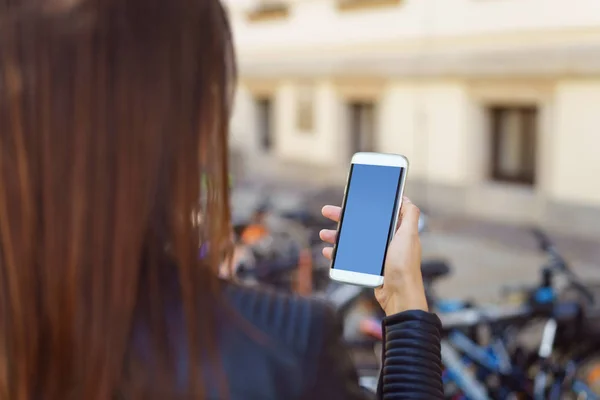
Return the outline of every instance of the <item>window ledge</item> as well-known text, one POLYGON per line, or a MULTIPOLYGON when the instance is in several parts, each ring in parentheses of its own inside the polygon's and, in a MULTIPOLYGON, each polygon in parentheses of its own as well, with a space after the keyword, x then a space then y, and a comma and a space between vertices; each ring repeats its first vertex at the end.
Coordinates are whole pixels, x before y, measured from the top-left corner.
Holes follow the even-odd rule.
POLYGON ((277 20, 284 19, 289 16, 289 9, 288 5, 282 2, 275 2, 273 3, 269 3, 261 4, 257 7, 247 13, 247 17, 249 21, 254 22, 259 22, 277 20))
POLYGON ((517 182, 500 181, 488 179, 482 182, 478 187, 485 190, 492 191, 509 191, 514 193, 518 193, 522 195, 533 195, 537 193, 537 186, 534 184, 521 183, 517 182))
POLYGON ((337 0, 337 6, 338 10, 343 11, 351 11, 366 10, 375 8, 392 7, 397 6, 401 4, 402 0, 337 0))

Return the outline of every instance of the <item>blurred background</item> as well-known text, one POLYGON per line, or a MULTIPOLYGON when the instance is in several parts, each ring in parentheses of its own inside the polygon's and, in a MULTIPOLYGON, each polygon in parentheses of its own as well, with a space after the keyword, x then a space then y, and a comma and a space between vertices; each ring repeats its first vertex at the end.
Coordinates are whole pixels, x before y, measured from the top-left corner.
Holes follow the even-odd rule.
MULTIPOLYGON (((329 262, 322 257, 318 230, 332 227, 319 215, 323 204, 340 204, 351 155, 359 150, 404 154, 411 160, 406 193, 422 209, 423 272, 429 304, 442 317, 445 330, 452 331, 452 312, 459 310, 481 313, 474 331, 492 329, 494 340, 474 334, 476 344, 507 343, 512 364, 538 379, 551 364, 520 364, 520 354, 537 354, 538 345, 546 342, 546 330, 538 318, 555 318, 556 310, 575 298, 585 317, 561 321, 559 332, 571 329, 578 334, 554 340, 553 358, 568 353, 564 366, 578 365, 575 373, 555 373, 553 387, 568 386, 559 376, 577 376, 596 392, 583 397, 578 388, 576 398, 596 399, 600 392, 600 356, 588 349, 598 349, 594 325, 600 327, 600 302, 580 303, 584 286, 600 295, 600 47, 600 0, 228 0, 240 73, 231 128, 234 222, 238 236, 237 275, 247 280, 326 298, 336 305, 344 322, 344 337, 351 346, 362 381, 377 377, 378 369, 373 359, 373 341, 381 315, 370 293, 328 281, 329 262), (503 307, 543 307, 545 312, 527 314, 525 327, 509 323, 507 329, 498 329, 502 317, 491 317, 483 311, 489 302, 503 307), (549 287, 556 296, 548 303, 540 297, 549 287), (580 351, 593 359, 582 363, 574 354, 580 351), (532 234, 533 226, 544 230, 550 238, 532 234)), ((500 394, 475 370, 492 398, 508 398, 500 394)), ((456 366, 444 355, 444 367, 454 375, 456 366)), ((457 384, 466 398, 480 398, 465 388, 457 384)), ((538 394, 538 398, 571 399, 565 393, 553 398, 538 394)), ((456 393, 445 380, 446 394, 456 393)))
POLYGON ((428 232, 422 236, 425 258, 446 258, 453 266, 453 276, 440 284, 440 294, 494 300, 500 284, 536 281, 543 258, 526 227, 539 226, 549 231, 559 248, 583 277, 600 275, 600 0, 227 0, 235 36, 240 74, 231 131, 235 215, 249 215, 268 199, 272 207, 284 209, 305 208, 316 214, 323 203, 340 203, 351 154, 360 150, 406 154, 411 163, 406 193, 429 215, 428 232))

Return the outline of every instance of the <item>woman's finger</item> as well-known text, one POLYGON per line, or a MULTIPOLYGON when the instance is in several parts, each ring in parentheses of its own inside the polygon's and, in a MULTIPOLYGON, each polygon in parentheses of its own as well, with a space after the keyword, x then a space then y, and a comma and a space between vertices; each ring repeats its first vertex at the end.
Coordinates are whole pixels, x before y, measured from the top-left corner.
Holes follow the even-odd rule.
POLYGON ((335 206, 327 205, 322 208, 322 215, 327 218, 335 222, 339 222, 339 221, 341 217, 341 207, 335 206))
POLYGON ((324 229, 320 231, 319 235, 321 240, 328 243, 332 244, 336 244, 335 243, 337 232, 336 230, 332 230, 324 229))
POLYGON ((331 247, 325 247, 327 248, 323 248, 322 252, 325 257, 330 260, 332 259, 333 252, 333 248, 331 247))
POLYGON ((403 196, 403 201, 400 212, 400 225, 398 229, 404 232, 409 233, 414 233, 418 234, 418 224, 419 220, 420 212, 419 208, 411 202, 409 198, 403 196))

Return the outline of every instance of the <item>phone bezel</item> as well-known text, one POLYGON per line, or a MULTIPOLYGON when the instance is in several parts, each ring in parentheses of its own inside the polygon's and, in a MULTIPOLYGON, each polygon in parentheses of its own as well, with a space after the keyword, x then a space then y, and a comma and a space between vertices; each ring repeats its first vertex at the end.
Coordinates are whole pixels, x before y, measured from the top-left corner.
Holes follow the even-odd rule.
MULTIPOLYGON (((397 201, 397 207, 395 211, 395 217, 392 222, 392 228, 391 232, 395 233, 402 204, 402 200, 409 164, 408 159, 402 155, 396 154, 373 153, 361 152, 353 155, 351 162, 351 168, 354 164, 367 165, 372 165, 398 167, 404 169, 400 179, 397 201)), ((380 275, 360 273, 341 269, 339 267, 333 268, 335 261, 336 251, 338 242, 336 238, 333 252, 329 275, 332 280, 344 283, 375 288, 381 286, 384 281, 384 277, 380 275)), ((350 168, 345 188, 342 206, 342 214, 338 226, 338 232, 343 222, 343 218, 345 211, 345 206, 349 184, 352 178, 350 168)), ((389 240, 393 237, 392 233, 389 240)))

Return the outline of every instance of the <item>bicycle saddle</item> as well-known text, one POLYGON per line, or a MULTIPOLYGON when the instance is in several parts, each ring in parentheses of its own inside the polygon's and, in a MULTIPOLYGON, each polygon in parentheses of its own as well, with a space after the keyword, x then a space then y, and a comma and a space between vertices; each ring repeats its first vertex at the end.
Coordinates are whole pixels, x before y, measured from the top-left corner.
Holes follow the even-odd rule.
POLYGON ((421 267, 423 278, 426 281, 432 281, 446 276, 451 273, 451 267, 446 261, 442 260, 431 260, 422 262, 421 267))

